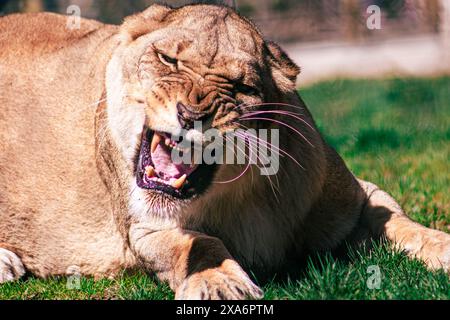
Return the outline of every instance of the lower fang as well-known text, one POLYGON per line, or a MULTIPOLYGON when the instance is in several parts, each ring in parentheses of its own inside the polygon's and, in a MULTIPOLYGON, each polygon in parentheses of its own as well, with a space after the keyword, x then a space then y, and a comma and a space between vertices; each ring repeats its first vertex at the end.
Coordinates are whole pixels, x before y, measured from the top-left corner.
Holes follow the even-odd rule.
POLYGON ((155 169, 151 166, 147 166, 145 169, 145 173, 148 178, 151 178, 155 176, 155 169))
POLYGON ((182 188, 185 183, 187 179, 187 175, 185 173, 184 175, 175 181, 171 184, 173 188, 177 189, 177 190, 182 188))

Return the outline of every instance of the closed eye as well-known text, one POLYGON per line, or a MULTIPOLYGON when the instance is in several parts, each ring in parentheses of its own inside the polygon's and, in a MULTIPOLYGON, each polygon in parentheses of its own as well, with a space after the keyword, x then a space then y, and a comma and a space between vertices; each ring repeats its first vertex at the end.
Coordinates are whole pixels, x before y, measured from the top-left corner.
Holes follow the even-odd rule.
POLYGON ((259 90, 251 86, 241 83, 236 83, 234 87, 236 92, 236 93, 240 93, 249 96, 258 96, 259 94, 259 90))
POLYGON ((178 60, 174 58, 173 58, 161 53, 158 53, 158 57, 162 63, 168 66, 177 66, 178 62, 178 60))

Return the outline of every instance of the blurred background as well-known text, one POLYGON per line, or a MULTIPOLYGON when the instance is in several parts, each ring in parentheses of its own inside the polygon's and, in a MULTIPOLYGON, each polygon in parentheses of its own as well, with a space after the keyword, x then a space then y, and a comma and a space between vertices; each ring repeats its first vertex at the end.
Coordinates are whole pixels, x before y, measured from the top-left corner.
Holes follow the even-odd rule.
MULTIPOLYGON (((267 38, 281 43, 296 62, 301 65, 303 70, 300 84, 315 82, 334 77, 377 77, 389 75, 402 76, 425 76, 450 73, 450 0, 235 0, 225 2, 234 3, 240 13, 252 19, 267 38), (380 29, 371 29, 366 26, 373 13, 367 11, 370 5, 376 5, 380 10, 380 29)), ((156 1, 148 0, 0 0, 0 15, 16 12, 29 12, 50 11, 66 14, 68 6, 74 4, 80 6, 82 17, 98 19, 107 23, 120 24, 124 17, 144 9, 156 1)), ((167 4, 178 6, 199 1, 167 0, 167 4)), ((213 3, 218 1, 200 1, 213 3)))

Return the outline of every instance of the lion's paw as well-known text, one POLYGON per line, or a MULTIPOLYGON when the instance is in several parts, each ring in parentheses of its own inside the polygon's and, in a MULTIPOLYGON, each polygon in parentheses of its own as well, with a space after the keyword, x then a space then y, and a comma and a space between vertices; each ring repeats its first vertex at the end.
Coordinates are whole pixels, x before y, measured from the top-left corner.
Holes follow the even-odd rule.
MULTIPOLYGON (((416 241, 416 247, 420 248, 417 254, 411 254, 425 262, 428 267, 433 270, 443 269, 447 272, 450 272, 450 234, 435 230, 427 230, 427 233, 418 234, 414 237, 421 241, 416 241)), ((407 247, 406 248, 407 252, 414 251, 407 247)))
POLYGON ((442 233, 442 236, 436 241, 431 241, 430 244, 426 244, 422 250, 422 258, 425 262, 429 268, 436 270, 437 269, 443 269, 447 272, 450 272, 450 235, 442 233))
POLYGON ((0 248, 0 284, 11 281, 17 280, 25 274, 25 269, 19 257, 14 253, 8 250, 0 248))
POLYGON ((263 291, 251 281, 249 277, 235 261, 227 260, 219 267, 210 269, 195 273, 186 278, 179 288, 177 289, 175 298, 178 300, 230 300, 261 299, 263 296, 263 291))

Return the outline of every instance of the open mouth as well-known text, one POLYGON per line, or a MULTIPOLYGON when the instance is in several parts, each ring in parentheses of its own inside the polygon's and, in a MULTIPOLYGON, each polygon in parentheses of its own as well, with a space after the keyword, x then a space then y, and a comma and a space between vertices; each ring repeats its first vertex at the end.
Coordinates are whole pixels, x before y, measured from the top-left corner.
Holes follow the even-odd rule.
POLYGON ((136 174, 137 184, 139 188, 157 191, 177 198, 186 199, 191 198, 205 191, 212 181, 216 165, 211 165, 188 163, 178 161, 175 163, 172 156, 174 151, 180 154, 184 152, 192 153, 191 149, 181 149, 181 142, 174 141, 168 134, 156 132, 146 129, 143 134, 136 174))

